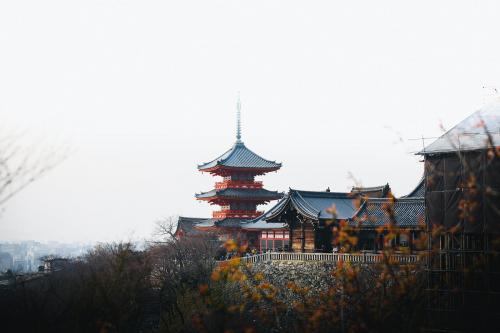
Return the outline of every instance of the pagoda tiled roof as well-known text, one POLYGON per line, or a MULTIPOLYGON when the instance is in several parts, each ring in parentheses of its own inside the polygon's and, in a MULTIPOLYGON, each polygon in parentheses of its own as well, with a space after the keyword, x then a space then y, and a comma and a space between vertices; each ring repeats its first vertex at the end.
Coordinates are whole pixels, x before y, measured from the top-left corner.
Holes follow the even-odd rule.
POLYGON ((459 151, 463 151, 480 150, 485 149, 491 146, 500 147, 500 98, 497 98, 496 100, 477 111, 462 121, 433 142, 417 154, 423 155, 449 153, 459 151))
POLYGON ((271 191, 264 189, 255 189, 233 188, 228 188, 224 189, 215 189, 208 192, 204 192, 195 195, 197 199, 206 199, 218 197, 230 198, 241 199, 258 199, 273 200, 278 199, 282 197, 282 193, 275 191, 271 191))
POLYGON ((381 226, 385 226, 394 223, 396 227, 409 228, 416 228, 425 226, 425 211, 424 198, 420 197, 407 198, 394 199, 388 198, 370 198, 364 202, 360 208, 353 217, 348 220, 349 226, 364 228, 375 228, 381 226))
POLYGON ((198 169, 202 171, 214 168, 218 166, 222 166, 232 168, 236 168, 266 170, 276 170, 281 167, 281 163, 264 159, 246 147, 243 142, 237 142, 230 149, 220 156, 209 162, 199 165, 198 169))

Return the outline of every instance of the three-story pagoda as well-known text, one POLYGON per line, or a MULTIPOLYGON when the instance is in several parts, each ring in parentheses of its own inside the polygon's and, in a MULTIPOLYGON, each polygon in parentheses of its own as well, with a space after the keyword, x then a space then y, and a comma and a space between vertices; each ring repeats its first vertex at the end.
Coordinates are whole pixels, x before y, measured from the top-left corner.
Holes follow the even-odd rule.
POLYGON ((213 175, 222 177, 222 181, 216 182, 213 190, 195 195, 197 199, 209 202, 212 205, 219 205, 221 210, 213 211, 213 219, 252 219, 260 216, 263 212, 257 210, 257 206, 281 198, 282 194, 276 191, 270 191, 263 188, 263 182, 254 180, 256 176, 264 175, 269 172, 276 171, 281 168, 281 163, 264 159, 247 148, 241 139, 241 103, 238 98, 237 107, 237 125, 236 142, 230 149, 220 156, 209 162, 199 165, 198 168, 201 172, 207 172, 213 175))

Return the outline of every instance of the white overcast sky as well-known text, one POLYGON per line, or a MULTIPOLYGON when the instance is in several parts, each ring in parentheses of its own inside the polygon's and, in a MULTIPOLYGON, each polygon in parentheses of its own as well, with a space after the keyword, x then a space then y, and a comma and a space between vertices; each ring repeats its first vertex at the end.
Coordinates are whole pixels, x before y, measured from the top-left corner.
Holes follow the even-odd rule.
POLYGON ((449 128, 483 105, 492 91, 481 87, 500 87, 500 1, 260 1, 254 0, 144 1, 25 1, 0 1, 0 119, 2 130, 28 133, 23 140, 45 146, 69 146, 72 152, 66 161, 10 201, 0 216, 0 240, 109 241, 149 237, 155 220, 173 215, 210 216, 213 207, 196 201, 193 193, 211 189, 215 179, 196 170, 197 164, 213 159, 230 147, 235 140, 235 107, 237 92, 242 91, 243 142, 262 157, 283 162, 283 169, 263 178, 267 189, 285 191, 289 188, 346 191, 354 184, 347 174, 351 173, 367 187, 389 183, 398 196, 413 189, 423 171, 418 157, 411 154, 423 144, 413 138, 438 136, 440 121, 449 128))

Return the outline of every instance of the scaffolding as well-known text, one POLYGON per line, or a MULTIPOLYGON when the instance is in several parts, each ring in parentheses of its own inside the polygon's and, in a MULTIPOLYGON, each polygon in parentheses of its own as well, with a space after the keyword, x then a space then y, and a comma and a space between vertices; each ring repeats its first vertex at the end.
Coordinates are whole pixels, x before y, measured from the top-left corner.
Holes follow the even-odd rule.
POLYGON ((485 150, 427 155, 425 160, 426 190, 425 195, 428 242, 427 271, 427 303, 428 331, 437 332, 490 332, 500 321, 500 159, 497 151, 489 149, 485 150))

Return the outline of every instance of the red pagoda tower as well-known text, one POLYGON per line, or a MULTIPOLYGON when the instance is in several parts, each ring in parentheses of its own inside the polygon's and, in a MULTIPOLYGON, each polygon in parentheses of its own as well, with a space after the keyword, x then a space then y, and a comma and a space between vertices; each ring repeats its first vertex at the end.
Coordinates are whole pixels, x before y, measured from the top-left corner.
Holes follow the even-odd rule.
POLYGON ((195 195, 197 199, 209 202, 212 205, 216 205, 220 206, 220 210, 213 212, 213 219, 237 219, 246 220, 255 218, 264 213, 257 210, 257 206, 281 198, 282 194, 276 191, 270 191, 263 188, 263 182, 254 180, 256 176, 264 175, 269 172, 276 171, 281 168, 281 163, 264 159, 247 148, 241 140, 241 103, 238 97, 237 108, 237 125, 236 142, 230 149, 220 156, 213 160, 198 166, 198 169, 202 172, 207 172, 213 175, 222 177, 222 181, 216 182, 213 190, 195 195))

